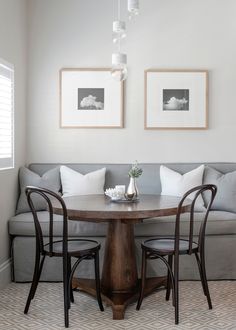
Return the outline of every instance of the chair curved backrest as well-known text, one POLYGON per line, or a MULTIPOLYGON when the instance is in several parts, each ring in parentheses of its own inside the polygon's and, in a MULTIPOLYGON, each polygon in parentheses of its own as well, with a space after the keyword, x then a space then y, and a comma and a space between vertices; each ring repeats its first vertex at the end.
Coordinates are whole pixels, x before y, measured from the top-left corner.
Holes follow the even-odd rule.
POLYGON ((68 241, 67 243, 68 235, 68 222, 67 209, 64 201, 61 196, 54 192, 50 190, 42 188, 31 186, 27 186, 25 190, 26 195, 28 203, 33 215, 34 222, 36 234, 36 243, 40 249, 40 253, 44 253, 44 240, 41 225, 39 221, 37 211, 36 211, 33 199, 33 195, 39 195, 45 200, 47 205, 47 209, 49 213, 49 256, 54 256, 53 245, 54 230, 53 221, 53 209, 51 200, 52 198, 56 199, 59 203, 62 209, 63 217, 63 234, 62 232, 63 240, 63 254, 67 254, 68 250, 68 241))
POLYGON ((202 193, 206 192, 210 192, 210 198, 207 206, 205 212, 205 214, 201 223, 200 229, 198 235, 198 242, 199 250, 204 249, 205 237, 205 233, 206 225, 209 213, 217 191, 217 187, 212 184, 206 184, 204 185, 196 186, 185 193, 180 202, 178 208, 176 217, 175 232, 175 254, 179 254, 180 227, 181 211, 183 205, 186 200, 192 194, 194 194, 190 208, 189 218, 190 216, 188 241, 189 241, 188 254, 190 255, 192 254, 193 240, 194 225, 195 207, 198 197, 202 195, 202 193))

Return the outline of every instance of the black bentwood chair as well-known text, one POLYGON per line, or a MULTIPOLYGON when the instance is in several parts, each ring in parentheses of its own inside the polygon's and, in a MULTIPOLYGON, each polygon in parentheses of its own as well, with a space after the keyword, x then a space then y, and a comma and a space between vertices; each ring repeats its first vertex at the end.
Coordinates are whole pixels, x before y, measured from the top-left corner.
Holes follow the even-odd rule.
POLYGON ((172 290, 172 295, 173 305, 175 308, 175 324, 179 324, 179 290, 178 286, 179 280, 179 255, 190 255, 194 254, 196 258, 199 270, 203 291, 207 299, 209 309, 212 309, 212 305, 207 280, 205 266, 205 255, 204 251, 205 245, 205 232, 208 215, 217 191, 217 186, 210 184, 198 186, 188 191, 182 198, 178 206, 175 228, 175 234, 173 237, 155 238, 146 240, 141 244, 142 250, 142 261, 141 282, 141 286, 139 298, 136 309, 139 310, 144 296, 144 292, 145 284, 147 259, 161 259, 166 264, 168 271, 167 281, 166 300, 169 300, 171 288, 172 290), (202 193, 207 191, 210 192, 210 200, 208 204, 201 224, 197 242, 193 241, 194 215, 195 203, 197 199, 202 193), (181 208, 185 200, 194 192, 194 197, 191 204, 189 216, 189 232, 188 239, 184 239, 180 238, 180 228, 181 208), (173 258, 174 260, 174 271, 172 270, 173 258), (164 257, 168 257, 168 260, 164 257))
POLYGON ((102 312, 104 310, 101 298, 100 288, 99 267, 99 254, 100 244, 96 241, 85 239, 68 239, 68 219, 66 206, 62 198, 57 194, 49 190, 36 187, 26 187, 26 193, 28 202, 33 215, 36 234, 36 250, 35 265, 33 279, 24 312, 25 314, 27 313, 32 299, 34 298, 42 270, 44 262, 46 256, 53 257, 62 257, 63 261, 63 276, 64 298, 64 310, 65 328, 69 327, 69 310, 71 302, 74 302, 72 287, 72 277, 77 267, 82 260, 89 260, 93 259, 95 264, 95 279, 98 304, 102 312), (47 203, 49 212, 49 243, 45 244, 39 220, 34 205, 32 198, 32 195, 37 195, 37 194, 43 197, 47 203), (53 210, 50 198, 53 198, 59 201, 63 211, 63 236, 62 240, 53 241, 53 210), (71 257, 78 258, 71 268, 71 257))

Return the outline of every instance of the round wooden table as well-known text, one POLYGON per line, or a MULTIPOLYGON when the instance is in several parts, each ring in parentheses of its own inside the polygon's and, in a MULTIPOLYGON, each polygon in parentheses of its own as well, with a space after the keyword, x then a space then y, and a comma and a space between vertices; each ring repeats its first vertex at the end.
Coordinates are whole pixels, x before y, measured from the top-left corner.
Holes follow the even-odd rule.
MULTIPOLYGON (((112 307, 113 313, 113 319, 123 319, 126 306, 138 298, 138 294, 139 284, 135 254, 134 228, 134 224, 140 222, 145 219, 176 214, 180 198, 171 196, 153 195, 141 195, 138 202, 113 202, 109 198, 102 195, 88 195, 86 196, 79 196, 65 197, 64 199, 68 212, 68 216, 69 220, 99 222, 97 223, 108 222, 108 230, 106 240, 101 283, 102 297, 105 302, 112 307)), ((90 294, 96 297, 95 285, 94 280, 88 279, 74 279, 73 285, 90 294)), ((159 287, 166 284, 166 277, 155 277, 147 279, 146 291, 145 294, 149 294, 159 287)), ((53 212, 57 214, 63 214, 60 206, 55 202, 53 205, 53 212)), ((189 210, 190 201, 184 204, 181 211, 184 213, 189 210)), ((158 235, 158 233, 153 233, 153 235, 158 235)))

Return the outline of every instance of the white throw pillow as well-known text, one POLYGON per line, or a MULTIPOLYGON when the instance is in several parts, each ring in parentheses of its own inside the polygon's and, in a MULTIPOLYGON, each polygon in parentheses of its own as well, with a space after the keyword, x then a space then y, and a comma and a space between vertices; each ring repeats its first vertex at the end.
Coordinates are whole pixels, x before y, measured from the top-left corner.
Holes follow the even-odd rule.
POLYGON ((104 194, 104 188, 106 168, 104 168, 88 173, 84 175, 66 166, 61 166, 60 169, 63 197, 73 196, 74 195, 81 195, 100 194, 104 194))
MULTIPOLYGON (((204 164, 191 171, 184 174, 183 175, 165 166, 161 165, 160 170, 160 177, 162 189, 161 195, 179 196, 182 197, 187 191, 197 186, 202 185, 204 168, 204 164)), ((201 211, 205 210, 204 203, 201 194, 196 201, 196 205, 197 211, 201 211)), ((194 199, 195 193, 189 194, 189 199, 194 199)))

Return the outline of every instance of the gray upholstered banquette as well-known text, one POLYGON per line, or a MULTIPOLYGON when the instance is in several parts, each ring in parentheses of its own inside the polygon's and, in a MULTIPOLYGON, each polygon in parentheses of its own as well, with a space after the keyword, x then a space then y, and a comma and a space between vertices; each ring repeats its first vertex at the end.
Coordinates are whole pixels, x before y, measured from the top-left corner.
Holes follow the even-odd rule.
MULTIPOLYGON (((214 210, 210 213, 206 233, 206 260, 208 279, 236 279, 236 213, 230 212, 226 209, 221 208, 214 210)), ((9 232, 11 239, 11 246, 13 265, 13 280, 18 282, 31 281, 34 264, 34 260, 35 242, 33 218, 31 212, 17 214, 9 220, 9 232)), ((174 217, 162 217, 145 220, 143 223, 135 224, 136 248, 136 256, 139 269, 140 263, 141 258, 140 249, 140 242, 147 237, 173 234, 175 219, 174 217)), ((127 174, 130 168, 129 164, 64 164, 83 174, 106 166, 106 173, 105 188, 109 187, 113 187, 118 184, 128 184, 129 179, 127 174)), ((107 226, 103 224, 70 221, 69 232, 71 237, 83 237, 96 239, 102 243, 101 253, 100 254, 102 260, 107 226)), ((140 194, 160 194, 161 190, 160 175, 160 164, 140 164, 143 170, 143 174, 137 181, 140 194)), ((62 272, 61 258, 48 258, 41 277, 41 281, 60 281, 62 272)), ((184 256, 181 260, 181 279, 198 279, 198 273, 197 266, 194 262, 194 258, 184 256)), ((206 165, 224 174, 231 172, 236 171, 236 163, 212 163, 206 165)), ((202 163, 185 163, 173 164, 164 164, 174 170, 182 174, 192 170, 202 163)), ((29 169, 37 174, 42 175, 49 170, 61 164, 30 164, 29 169)), ((93 266, 87 262, 80 265, 79 271, 81 277, 93 277, 93 266)), ((162 264, 155 263, 149 265, 149 276, 153 276, 157 274, 163 274, 164 270, 162 264)), ((47 211, 39 211, 39 217, 43 227, 44 235, 48 236, 48 222, 47 211)), ((55 230, 58 237, 60 237, 62 229, 62 220, 60 216, 55 216, 55 230)), ((186 235, 188 228, 188 216, 184 213, 182 221, 182 235, 186 235)), ((195 233, 199 228, 199 221, 202 217, 202 212, 196 213, 196 220, 195 233)), ((202 183, 210 183, 205 173, 202 183)))

